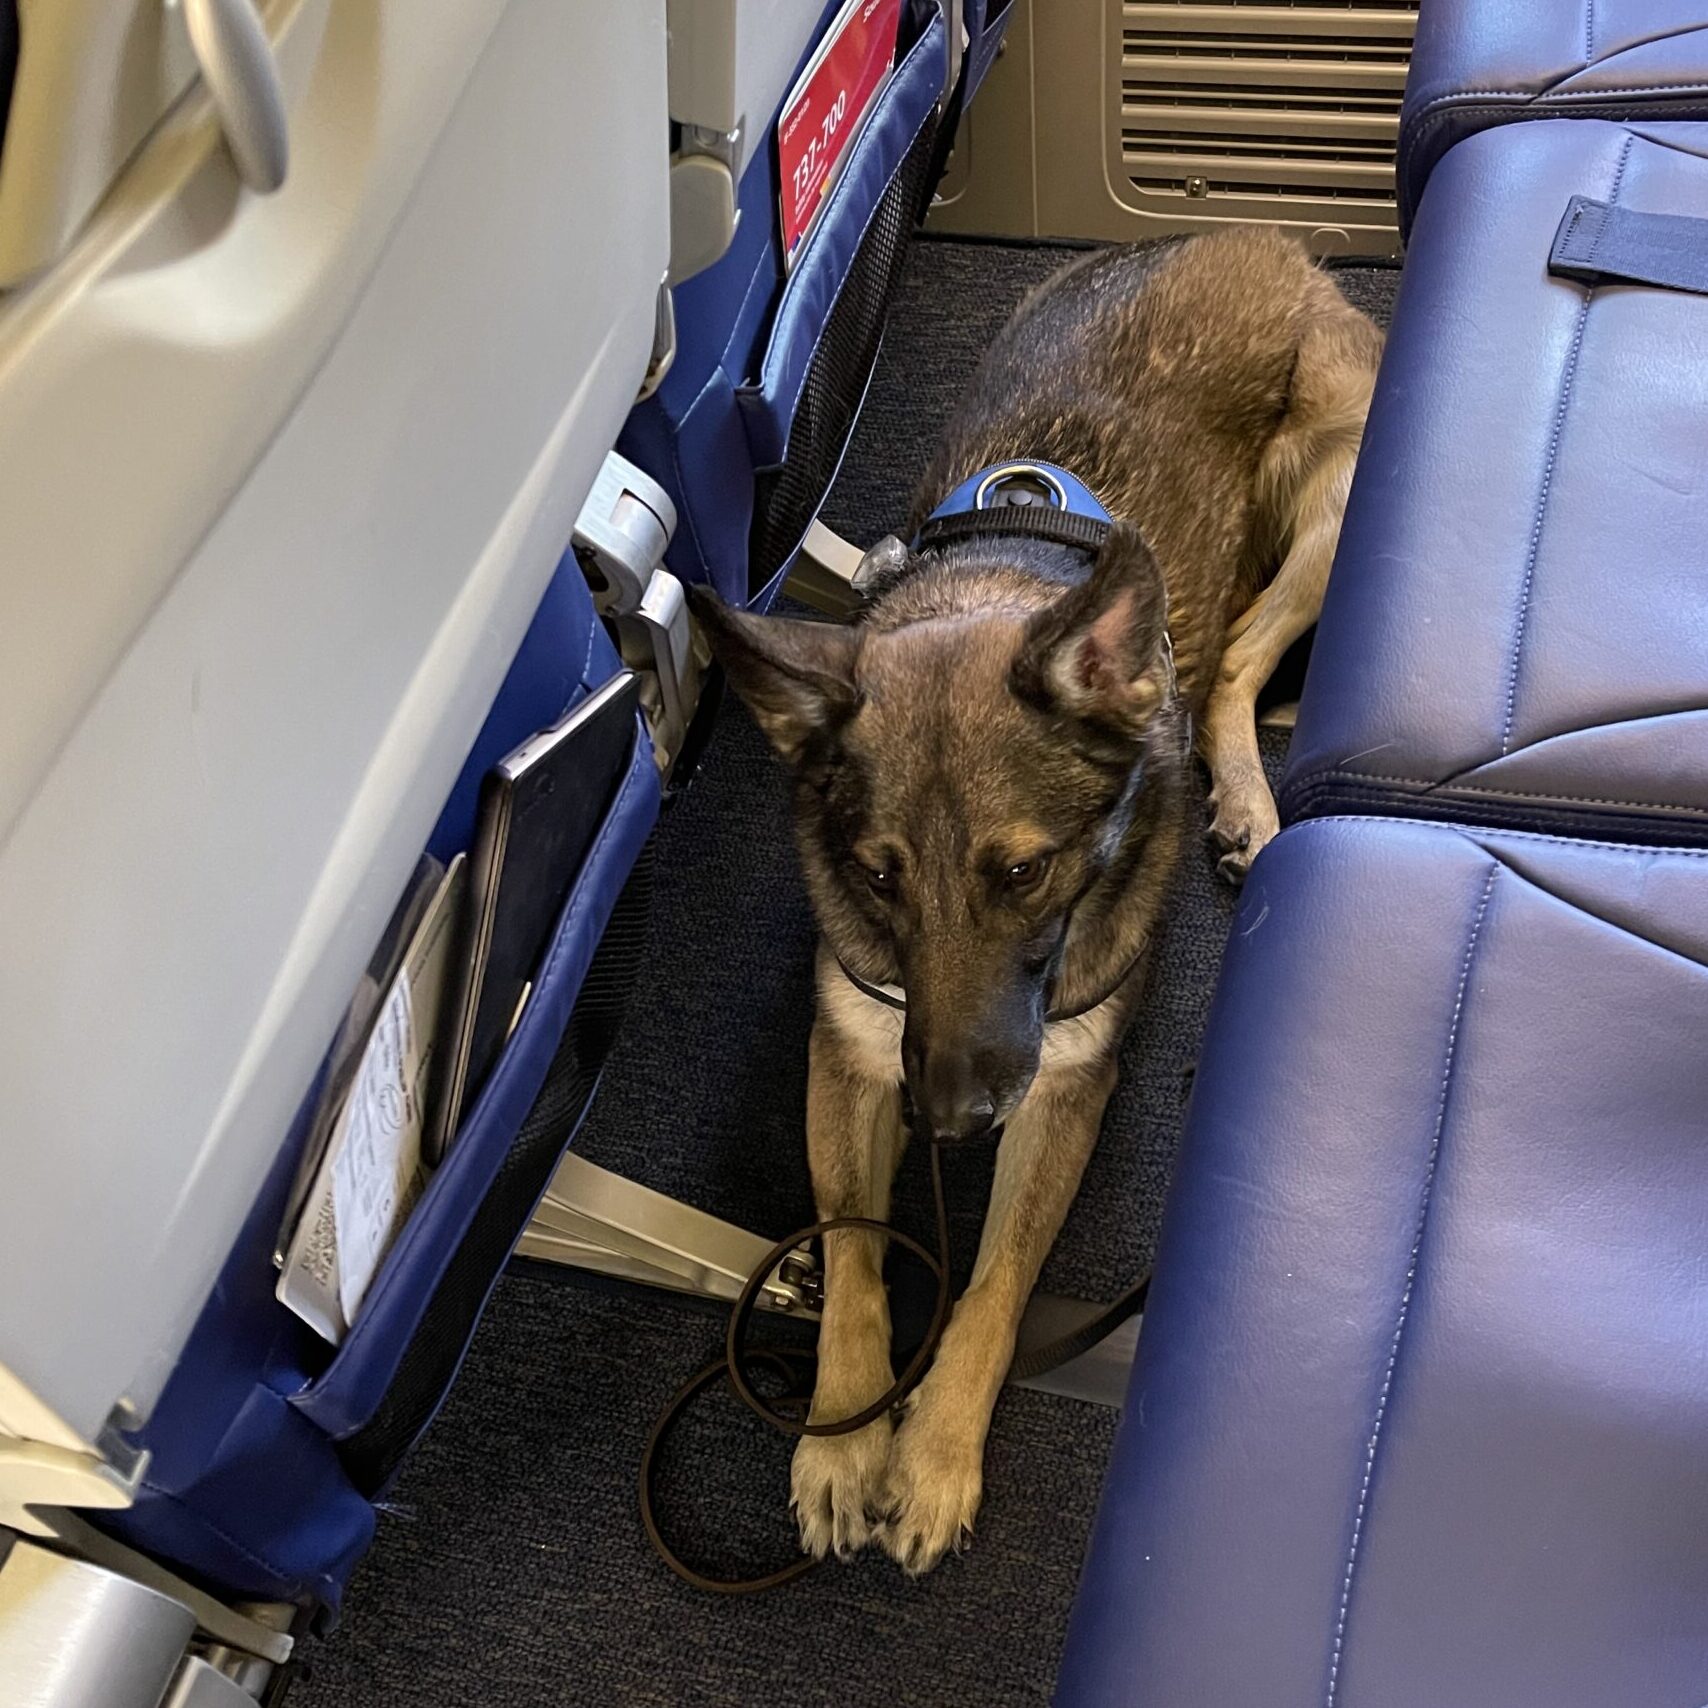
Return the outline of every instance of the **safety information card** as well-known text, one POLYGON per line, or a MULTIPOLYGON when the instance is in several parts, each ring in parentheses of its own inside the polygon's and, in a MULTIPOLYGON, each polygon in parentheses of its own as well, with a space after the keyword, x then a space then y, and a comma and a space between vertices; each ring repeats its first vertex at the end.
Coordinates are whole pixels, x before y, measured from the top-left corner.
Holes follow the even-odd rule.
POLYGON ((782 231, 786 264, 791 268, 836 179, 837 171, 894 63, 901 0, 847 0, 782 106, 777 128, 782 231))

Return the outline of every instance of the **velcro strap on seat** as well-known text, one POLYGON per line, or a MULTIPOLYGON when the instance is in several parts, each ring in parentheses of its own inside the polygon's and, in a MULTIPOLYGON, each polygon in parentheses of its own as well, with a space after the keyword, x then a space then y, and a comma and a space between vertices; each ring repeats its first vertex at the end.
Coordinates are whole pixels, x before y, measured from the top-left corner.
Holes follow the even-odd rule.
POLYGON ((1549 273, 1592 285, 1608 282, 1642 284, 1708 295, 1708 218, 1636 211, 1573 195, 1556 235, 1549 261, 1549 273))

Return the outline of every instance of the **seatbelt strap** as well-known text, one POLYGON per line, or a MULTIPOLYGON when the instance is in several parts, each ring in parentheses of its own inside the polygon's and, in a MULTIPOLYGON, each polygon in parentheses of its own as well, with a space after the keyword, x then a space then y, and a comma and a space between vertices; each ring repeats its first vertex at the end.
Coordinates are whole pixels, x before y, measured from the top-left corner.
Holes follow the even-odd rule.
POLYGON ((1573 195, 1556 235, 1549 261, 1550 273, 1592 286, 1604 283, 1639 284, 1708 295, 1708 218, 1637 211, 1573 195))

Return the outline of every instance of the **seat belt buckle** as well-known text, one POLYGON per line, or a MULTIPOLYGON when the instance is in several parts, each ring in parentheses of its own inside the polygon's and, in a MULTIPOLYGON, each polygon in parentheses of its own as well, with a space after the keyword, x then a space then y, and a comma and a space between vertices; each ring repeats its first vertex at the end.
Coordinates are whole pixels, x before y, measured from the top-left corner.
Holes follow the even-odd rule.
POLYGON ((573 548, 602 616, 617 617, 637 612, 677 525, 675 506, 662 486, 614 450, 606 456, 573 528, 573 548))
POLYGON ((625 662, 641 676, 641 697, 661 774, 668 775, 680 751, 697 701, 700 672, 694 655, 687 602, 682 584, 668 569, 655 569, 638 609, 615 619, 619 650, 625 662))

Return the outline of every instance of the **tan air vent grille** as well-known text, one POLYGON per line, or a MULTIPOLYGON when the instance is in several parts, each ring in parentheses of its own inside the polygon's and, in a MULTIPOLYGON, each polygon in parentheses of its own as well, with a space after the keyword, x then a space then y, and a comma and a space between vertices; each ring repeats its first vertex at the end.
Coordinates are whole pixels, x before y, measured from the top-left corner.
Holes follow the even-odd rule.
POLYGON ((1372 229, 1394 225, 1394 160, 1399 114, 1416 12, 1416 0, 1391 0, 1385 4, 1330 0, 1307 4, 1188 3, 1184 0, 1119 0, 1119 161, 1143 211, 1183 219, 1256 219, 1372 229))

